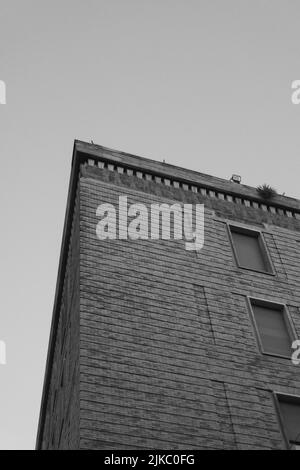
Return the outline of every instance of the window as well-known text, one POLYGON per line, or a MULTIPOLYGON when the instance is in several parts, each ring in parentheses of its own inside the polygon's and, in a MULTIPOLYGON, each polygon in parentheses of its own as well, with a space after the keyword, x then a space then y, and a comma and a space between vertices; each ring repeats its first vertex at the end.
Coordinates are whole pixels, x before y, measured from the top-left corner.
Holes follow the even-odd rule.
POLYGON ((268 256, 266 247, 261 233, 257 231, 230 225, 229 227, 231 236, 231 240, 235 256, 238 266, 244 268, 262 272, 267 272, 271 273, 273 272, 270 260, 268 256))
POLYGON ((292 352, 291 345, 295 338, 295 336, 291 321, 285 306, 281 304, 277 304, 256 299, 250 299, 250 308, 259 344, 263 353, 284 357, 291 358, 292 352))
POLYGON ((277 402, 280 420, 284 436, 288 444, 288 449, 300 450, 300 397, 280 395, 276 395, 277 402))

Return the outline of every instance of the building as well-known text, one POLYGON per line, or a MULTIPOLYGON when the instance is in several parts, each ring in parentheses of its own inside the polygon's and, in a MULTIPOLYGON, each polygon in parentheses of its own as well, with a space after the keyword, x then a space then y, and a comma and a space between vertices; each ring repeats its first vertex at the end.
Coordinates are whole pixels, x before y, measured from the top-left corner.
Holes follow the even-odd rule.
POLYGON ((300 446, 300 367, 292 363, 292 342, 300 336, 300 201, 279 195, 264 200, 255 188, 240 184, 237 178, 229 181, 76 140, 74 150, 43 394, 37 440, 37 449, 287 449, 300 446), (99 240, 96 235, 97 207, 103 203, 118 204, 119 195, 127 195, 129 203, 184 203, 205 205, 205 243, 201 251, 184 250, 184 240, 99 240))

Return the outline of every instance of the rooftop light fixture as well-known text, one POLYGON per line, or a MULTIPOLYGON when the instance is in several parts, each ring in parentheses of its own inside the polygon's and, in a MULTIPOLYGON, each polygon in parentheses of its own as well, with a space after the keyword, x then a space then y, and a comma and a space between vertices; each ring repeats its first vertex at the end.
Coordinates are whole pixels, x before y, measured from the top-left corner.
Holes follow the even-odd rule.
POLYGON ((234 174, 233 174, 230 180, 232 182, 239 184, 241 183, 241 179, 242 179, 240 175, 234 174))

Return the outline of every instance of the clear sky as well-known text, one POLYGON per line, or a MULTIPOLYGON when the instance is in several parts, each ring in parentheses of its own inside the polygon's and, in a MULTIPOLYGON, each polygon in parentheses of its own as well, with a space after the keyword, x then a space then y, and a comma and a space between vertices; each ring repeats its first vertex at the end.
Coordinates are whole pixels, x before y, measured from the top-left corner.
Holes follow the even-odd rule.
POLYGON ((0 202, 1 217, 0 272, 0 340, 5 340, 7 347, 7 366, 0 365, 0 449, 34 448, 52 311, 73 144, 75 138, 99 144, 229 179, 233 172, 240 174, 244 183, 256 186, 266 182, 288 195, 300 198, 299 178, 300 106, 291 103, 291 82, 300 78, 300 2, 295 0, 41 0, 0 0, 0 77, 7 85, 7 105, 0 105, 0 145, 1 167, 0 202))

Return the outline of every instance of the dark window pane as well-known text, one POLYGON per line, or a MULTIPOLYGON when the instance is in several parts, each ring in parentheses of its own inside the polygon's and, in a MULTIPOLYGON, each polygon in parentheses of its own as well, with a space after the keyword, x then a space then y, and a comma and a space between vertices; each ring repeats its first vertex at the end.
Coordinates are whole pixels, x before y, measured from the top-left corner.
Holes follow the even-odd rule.
POLYGON ((284 399, 279 399, 281 413, 285 430, 288 440, 292 443, 296 443, 300 444, 300 403, 293 403, 288 401, 284 401, 284 399))
POLYGON ((265 271, 269 271, 267 264, 265 260, 260 246, 259 239, 257 236, 252 236, 242 233, 232 231, 232 236, 238 259, 240 265, 247 268, 256 270, 265 271))
POLYGON ((254 305, 253 308, 255 319, 263 347, 264 351, 270 353, 279 354, 285 356, 291 356, 291 345, 292 341, 288 332, 284 317, 284 313, 283 310, 278 310, 262 306, 254 305))

